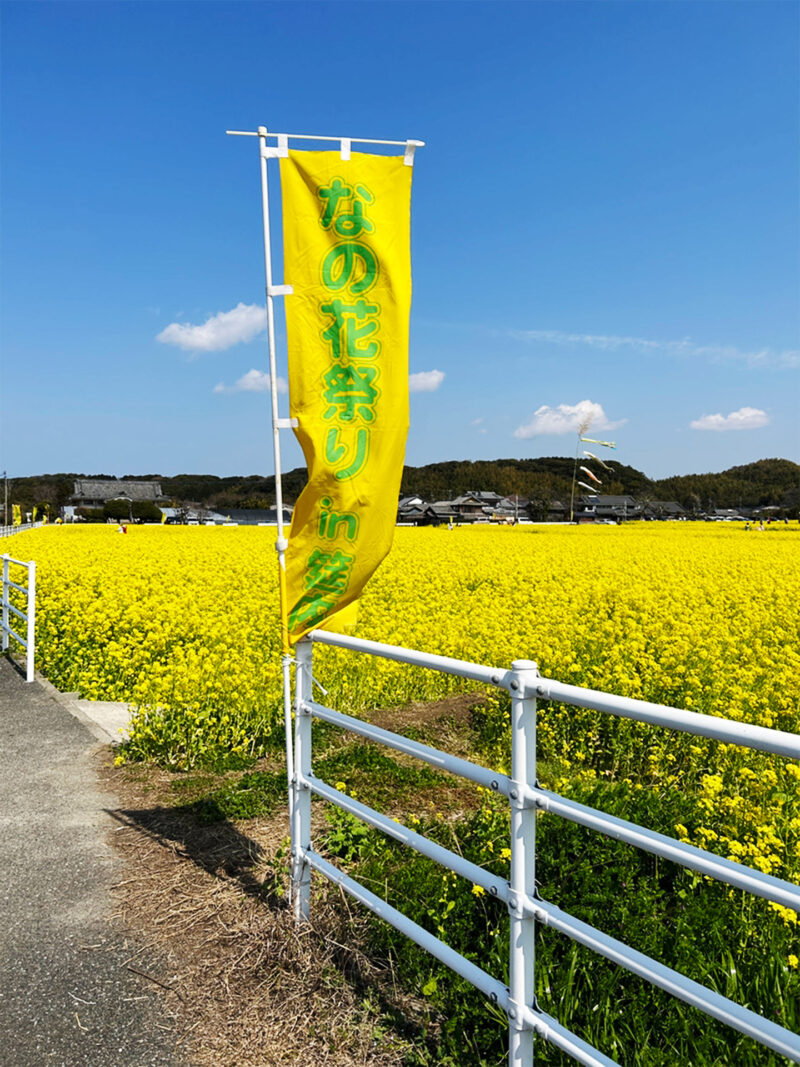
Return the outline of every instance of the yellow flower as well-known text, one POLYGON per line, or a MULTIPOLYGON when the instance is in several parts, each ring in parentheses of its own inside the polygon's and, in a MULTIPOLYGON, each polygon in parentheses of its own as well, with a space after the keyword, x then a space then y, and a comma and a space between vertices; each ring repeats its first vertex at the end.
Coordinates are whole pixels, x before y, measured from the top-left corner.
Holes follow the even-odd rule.
POLYGON ((800 961, 796 955, 790 954, 787 961, 790 967, 796 970, 800 964, 800 961))
MULTIPOLYGON (((800 729, 800 652, 796 639, 796 605, 800 596, 800 528, 775 529, 767 544, 717 524, 641 524, 620 526, 610 537, 603 527, 463 527, 455 540, 432 528, 397 529, 393 549, 361 596, 358 636, 504 668, 517 658, 536 659, 543 674, 573 684, 795 733, 800 729), (536 589, 519 582, 535 570, 536 589)), ((37 561, 37 666, 59 689, 137 705, 132 734, 139 754, 189 765, 205 755, 237 751, 261 756, 282 731, 280 643, 276 570, 271 564, 274 531, 255 527, 219 528, 137 527, 135 539, 117 537, 114 527, 64 525, 14 534, 14 556, 37 561)), ((800 882, 800 852, 793 844, 800 831, 799 764, 676 732, 641 753, 639 727, 613 716, 599 722, 595 713, 544 701, 538 715, 541 766, 549 787, 563 793, 605 777, 611 750, 624 754, 615 773, 638 796, 655 788, 685 795, 687 824, 703 827, 691 835, 683 823, 674 824, 675 835, 792 882, 800 882)), ((315 648, 315 674, 331 692, 330 705, 353 714, 440 699, 468 687, 464 680, 330 648, 315 648)), ((502 738, 482 762, 506 771, 508 726, 497 709, 502 738)), ((797 913, 775 906, 789 936, 796 929, 797 913)), ((488 856, 494 832, 480 843, 488 856)))
POLYGON ((472 892, 474 896, 479 897, 485 895, 485 891, 483 887, 479 885, 474 884, 472 888, 472 892))

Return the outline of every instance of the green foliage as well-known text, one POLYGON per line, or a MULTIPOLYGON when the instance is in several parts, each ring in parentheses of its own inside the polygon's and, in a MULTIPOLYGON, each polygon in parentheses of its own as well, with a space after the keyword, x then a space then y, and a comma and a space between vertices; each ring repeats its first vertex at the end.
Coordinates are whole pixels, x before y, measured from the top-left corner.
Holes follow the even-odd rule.
POLYGON ((150 522, 160 522, 162 517, 162 511, 151 501, 137 501, 132 503, 132 512, 134 519, 150 522))
MULTIPOLYGON (((613 474, 606 481, 605 492, 677 501, 688 509, 725 508, 774 505, 783 506, 795 515, 800 504, 797 496, 800 485, 800 465, 785 459, 765 459, 717 473, 690 475, 653 480, 639 470, 611 459, 613 474)), ((508 458, 491 461, 449 461, 418 467, 404 467, 401 495, 418 494, 428 501, 451 498, 471 490, 495 491, 503 495, 518 494, 532 499, 537 515, 543 511, 542 502, 570 496, 574 456, 527 459, 508 458)), ((186 474, 169 477, 150 475, 125 475, 122 480, 159 480, 165 496, 176 502, 189 502, 223 509, 273 506, 275 499, 274 476, 265 477, 260 475, 224 477, 186 474)), ((15 502, 21 502, 25 511, 35 504, 49 503, 54 514, 69 501, 75 479, 88 477, 83 474, 50 474, 10 480, 15 502)), ((284 500, 295 501, 308 480, 305 467, 283 473, 284 500)))
POLYGON ((202 825, 230 819, 248 819, 271 814, 276 807, 285 802, 287 791, 286 772, 252 772, 200 798, 191 805, 192 812, 202 825))
POLYGON ((157 753, 159 764, 170 769, 183 770, 198 768, 219 771, 241 769, 251 765, 255 759, 273 750, 281 742, 275 728, 277 718, 274 703, 267 702, 261 707, 245 706, 237 707, 237 700, 232 696, 228 711, 220 713, 213 703, 182 704, 177 702, 169 706, 142 707, 131 711, 130 738, 119 746, 119 759, 129 761, 149 760, 157 753))
POLYGON ((126 499, 107 500, 102 509, 105 519, 112 519, 116 521, 123 521, 130 520, 132 512, 132 503, 126 499))
MULTIPOLYGON (((741 1002, 794 1030, 800 1025, 800 977, 785 964, 791 942, 782 922, 766 903, 552 816, 537 819, 537 881, 542 896, 579 918, 724 995, 741 1002)), ((619 1062, 644 1067, 665 1067, 684 1062, 699 1067, 776 1067, 786 1061, 548 929, 537 933, 537 999, 544 1010, 619 1062)), ((340 812, 331 811, 325 846, 362 882, 488 972, 507 982, 508 920, 505 908, 467 883, 340 812)), ((430 1004, 429 1039, 407 1062, 416 1065, 453 1064, 492 1067, 504 1063, 507 1035, 506 1019, 472 988, 377 918, 371 925, 372 951, 390 958, 399 981, 422 992, 430 1004)), ((509 831, 507 805, 488 793, 480 811, 454 824, 433 816, 414 827, 502 877, 508 877, 507 843, 509 831)), ((599 783, 575 789, 576 798, 619 816, 648 824, 661 809, 661 795, 599 783)), ((537 1042, 537 1064, 554 1067, 572 1062, 545 1042, 537 1042)), ((679 796, 668 818, 687 806, 679 796)))
POLYGON ((371 804, 380 807, 388 805, 413 805, 421 792, 447 780, 444 776, 424 766, 399 764, 396 759, 386 755, 378 746, 368 743, 354 742, 331 754, 315 760, 314 771, 322 779, 330 783, 341 782, 352 796, 365 789, 369 792, 371 804))
MULTIPOLYGON (((711 507, 721 508, 754 507, 784 504, 784 498, 800 487, 800 466, 788 460, 780 459, 764 459, 746 465, 734 467, 717 474, 703 474, 680 476, 664 479, 655 484, 662 499, 676 499, 686 508, 698 507, 704 509, 711 507)), ((786 501, 786 507, 796 507, 793 496, 786 501)))
MULTIPOLYGON (((792 1030, 800 1030, 800 977, 796 929, 765 901, 546 813, 537 817, 537 887, 543 898, 618 940, 792 1030)), ((777 1067, 787 1061, 549 929, 538 929, 536 949, 537 999, 541 1007, 578 1035, 619 1062, 644 1067, 671 1067, 679 1062, 704 1067, 777 1067)), ((579 802, 674 837, 683 827, 724 826, 731 816, 712 812, 703 797, 712 745, 694 737, 670 735, 666 738, 682 788, 666 784, 649 757, 665 740, 664 731, 618 722, 621 738, 606 732, 610 717, 545 704, 539 711, 540 782, 579 802), (564 748, 581 759, 571 765, 563 756, 564 748)), ((505 908, 478 889, 337 810, 330 810, 325 846, 352 875, 409 917, 502 981, 508 981, 508 918, 505 908)), ((405 1062, 420 1067, 440 1064, 497 1067, 506 1061, 507 1021, 481 995, 387 925, 376 919, 370 921, 371 952, 390 960, 397 980, 406 988, 421 992, 428 1005, 427 1038, 405 1062)), ((509 877, 509 819, 506 801, 485 791, 480 811, 454 819, 433 810, 421 820, 410 814, 403 822, 501 877, 509 877)), ((507 770, 509 755, 509 697, 491 695, 472 708, 473 745, 482 762, 507 770)), ((535 1054, 541 1067, 566 1067, 572 1060, 540 1040, 535 1054)), ((796 778, 784 772, 783 797, 792 792, 796 801, 787 814, 798 815, 796 778)), ((745 841, 754 839, 747 817, 728 827, 745 841)), ((779 774, 781 762, 765 755, 760 779, 779 774)), ((367 778, 359 784, 359 799, 379 807, 367 778)), ((736 767, 726 789, 736 792, 736 767)))
MULTIPOLYGON (((566 457, 542 457, 534 459, 501 459, 493 461, 451 461, 433 464, 418 468, 404 467, 401 494, 418 494, 427 500, 448 499, 471 490, 490 490, 504 495, 519 494, 536 501, 568 497, 571 490, 574 458, 566 457)), ((636 495, 646 491, 652 493, 654 483, 637 469, 613 461, 614 476, 620 487, 617 491, 636 495)))
POLYGON ((107 520, 103 508, 97 508, 81 507, 76 509, 76 515, 85 521, 91 523, 103 523, 107 520))

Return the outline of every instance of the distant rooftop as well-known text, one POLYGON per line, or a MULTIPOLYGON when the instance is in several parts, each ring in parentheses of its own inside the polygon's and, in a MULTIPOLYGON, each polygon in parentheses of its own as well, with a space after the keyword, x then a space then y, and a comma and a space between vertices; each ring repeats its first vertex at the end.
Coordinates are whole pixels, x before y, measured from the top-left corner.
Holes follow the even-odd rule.
POLYGON ((81 479, 74 482, 73 498, 84 500, 106 501, 117 499, 129 499, 133 501, 153 501, 163 497, 160 481, 140 481, 113 479, 107 480, 81 479))

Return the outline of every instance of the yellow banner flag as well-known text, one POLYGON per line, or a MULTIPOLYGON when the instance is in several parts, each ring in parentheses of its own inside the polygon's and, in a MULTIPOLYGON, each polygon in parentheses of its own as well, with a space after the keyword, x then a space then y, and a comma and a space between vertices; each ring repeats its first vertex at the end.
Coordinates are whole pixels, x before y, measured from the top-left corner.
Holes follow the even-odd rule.
POLYGON ((310 478, 294 509, 286 560, 286 615, 291 642, 318 626, 334 630, 355 621, 355 604, 365 584, 391 548, 408 426, 408 328, 411 294, 410 249, 410 200, 412 169, 402 158, 354 153, 346 162, 338 152, 292 152, 280 161, 283 207, 284 275, 294 292, 286 300, 291 415, 299 421, 295 431, 307 463, 310 478))
POLYGON ((18 526, 22 524, 21 506, 17 504, 12 504, 13 518, 13 525, 18 526))

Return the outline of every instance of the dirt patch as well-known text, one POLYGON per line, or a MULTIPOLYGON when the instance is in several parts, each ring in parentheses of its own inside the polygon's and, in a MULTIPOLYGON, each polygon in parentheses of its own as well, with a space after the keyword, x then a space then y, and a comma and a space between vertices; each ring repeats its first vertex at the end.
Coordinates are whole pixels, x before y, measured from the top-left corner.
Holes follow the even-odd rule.
MULTIPOLYGON (((141 977, 160 988, 181 1052, 196 1067, 242 1067, 325 1064, 334 1067, 399 1067, 410 1046, 424 1040, 424 1027, 436 1025, 425 1001, 397 991, 388 961, 368 958, 359 946, 366 943, 366 915, 351 906, 339 891, 316 878, 311 923, 298 929, 288 906, 288 819, 285 806, 268 817, 201 825, 191 802, 197 790, 217 787, 231 776, 178 775, 148 764, 114 766, 110 750, 103 750, 98 768, 105 787, 118 798, 112 842, 126 862, 126 874, 114 889, 119 916, 162 962, 141 977)), ((412 726, 461 735, 477 698, 474 694, 372 715, 374 723, 399 731, 412 726)), ((463 810, 467 797, 455 786, 443 790, 438 800, 463 810)), ((323 821, 322 804, 314 806, 314 823, 323 821)), ((259 768, 277 770, 275 761, 259 761, 259 768)))
POLYGON ((381 709, 370 714, 369 721, 379 727, 397 732, 409 727, 423 727, 444 722, 459 723, 469 723, 472 715, 472 709, 484 700, 480 694, 471 693, 467 694, 454 694, 430 703, 414 702, 406 706, 395 709, 381 709))

